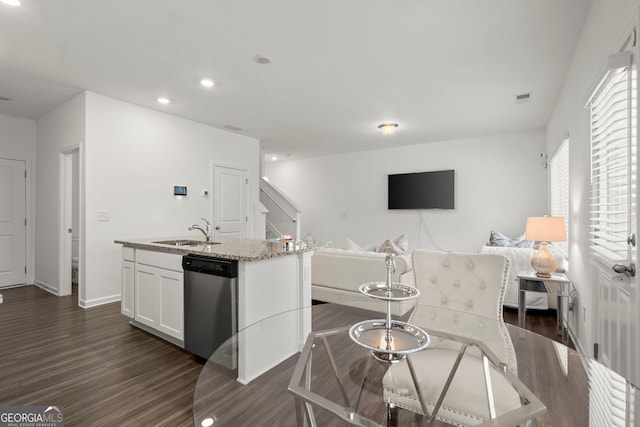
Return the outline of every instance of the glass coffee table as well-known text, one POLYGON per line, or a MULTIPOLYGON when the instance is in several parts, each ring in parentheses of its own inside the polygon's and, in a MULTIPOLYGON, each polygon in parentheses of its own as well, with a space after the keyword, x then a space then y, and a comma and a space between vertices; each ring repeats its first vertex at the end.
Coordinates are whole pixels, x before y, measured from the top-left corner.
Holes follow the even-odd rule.
MULTIPOLYGON (((507 325, 516 353, 518 369, 517 378, 547 408, 531 425, 575 426, 634 425, 640 412, 639 391, 631 384, 599 363, 559 343, 512 325, 507 325)), ((371 360, 371 352, 351 342, 345 331, 353 324, 376 317, 375 313, 333 304, 322 304, 305 308, 313 318, 313 332, 326 331, 312 336, 314 340, 332 339, 333 357, 313 357, 310 362, 313 370, 313 392, 326 401, 310 405, 316 426, 386 425, 388 413, 383 400, 382 379, 389 366, 371 360), (334 405, 338 405, 345 416, 336 416, 334 405)), ((196 386, 193 403, 194 426, 296 426, 309 425, 309 418, 305 412, 308 408, 296 404, 296 395, 290 391, 291 380, 301 357, 299 352, 245 385, 238 383, 236 371, 225 368, 219 363, 246 334, 257 334, 281 321, 279 315, 250 326, 224 345, 205 362, 196 386)), ((414 414, 408 411, 400 411, 397 418, 399 425, 414 425, 414 414)), ((310 346, 315 351, 320 350, 321 344, 315 342, 310 346)), ((298 373, 303 389, 307 377, 298 373)), ((270 352, 268 344, 259 351, 270 352)), ((441 426, 446 424, 436 421, 433 425, 441 426)))

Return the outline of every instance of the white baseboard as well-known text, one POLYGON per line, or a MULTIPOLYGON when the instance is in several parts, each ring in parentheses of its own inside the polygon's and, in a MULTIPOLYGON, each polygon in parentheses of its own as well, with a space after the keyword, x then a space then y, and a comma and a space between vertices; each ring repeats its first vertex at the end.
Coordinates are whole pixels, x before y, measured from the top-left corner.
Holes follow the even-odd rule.
POLYGON ((48 283, 37 280, 34 283, 34 285, 39 287, 44 290, 54 295, 59 296, 60 296, 59 293, 58 289, 48 284, 48 283))
POLYGON ((579 353, 592 357, 590 354, 585 352, 580 342, 577 340, 571 325, 566 329, 568 330, 568 334, 574 345, 579 353))
POLYGON ((7 289, 22 287, 29 286, 33 286, 30 284, 27 283, 23 284, 9 285, 0 287, 0 290, 7 289))
POLYGON ((115 295, 99 298, 88 300, 79 300, 79 306, 82 308, 89 308, 98 306, 110 303, 121 301, 121 294, 117 294, 115 295))

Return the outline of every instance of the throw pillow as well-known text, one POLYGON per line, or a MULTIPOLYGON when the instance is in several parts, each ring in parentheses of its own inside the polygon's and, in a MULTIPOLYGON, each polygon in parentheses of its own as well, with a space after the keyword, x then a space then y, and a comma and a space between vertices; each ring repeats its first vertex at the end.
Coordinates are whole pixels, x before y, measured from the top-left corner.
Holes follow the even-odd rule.
POLYGON ((534 243, 533 241, 525 240, 525 233, 523 233, 515 239, 512 239, 501 233, 493 231, 491 231, 490 238, 490 242, 491 246, 511 247, 528 248, 533 247, 534 243))
POLYGON ((397 238, 393 241, 388 240, 388 239, 384 241, 380 247, 378 248, 378 252, 383 253, 389 252, 397 255, 402 254, 406 252, 408 248, 408 241, 407 236, 403 234, 397 238))

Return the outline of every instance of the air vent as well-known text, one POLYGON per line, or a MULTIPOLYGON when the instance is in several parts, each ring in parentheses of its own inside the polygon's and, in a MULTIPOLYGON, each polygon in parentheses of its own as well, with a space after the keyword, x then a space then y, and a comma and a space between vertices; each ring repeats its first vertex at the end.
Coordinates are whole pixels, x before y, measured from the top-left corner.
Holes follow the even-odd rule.
POLYGON ((0 96, 0 101, 11 101, 12 99, 13 98, 3 97, 5 96, 0 96))
POLYGON ((519 94, 515 95, 515 102, 518 104, 526 103, 530 101, 532 96, 532 94, 530 91, 529 93, 519 94))
POLYGON ((238 131, 242 131, 244 129, 234 125, 228 124, 223 126, 225 129, 238 132, 238 131))

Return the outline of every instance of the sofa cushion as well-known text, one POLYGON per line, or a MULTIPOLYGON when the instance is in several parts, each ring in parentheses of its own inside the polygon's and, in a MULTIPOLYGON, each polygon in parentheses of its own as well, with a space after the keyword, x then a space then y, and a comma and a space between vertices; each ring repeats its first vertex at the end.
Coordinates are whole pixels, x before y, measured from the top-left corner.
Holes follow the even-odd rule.
MULTIPOLYGON (((361 284, 371 282, 386 282, 386 267, 385 262, 386 254, 381 253, 331 248, 324 248, 314 252, 312 259, 312 284, 355 292, 359 292, 358 288, 361 284)), ((411 256, 408 254, 395 256, 396 269, 392 276, 392 281, 399 282, 399 276, 412 269, 411 256)))
POLYGON ((345 249, 350 250, 360 251, 375 252, 377 248, 378 247, 374 244, 369 245, 365 247, 360 246, 352 240, 348 238, 347 237, 346 242, 345 249))

